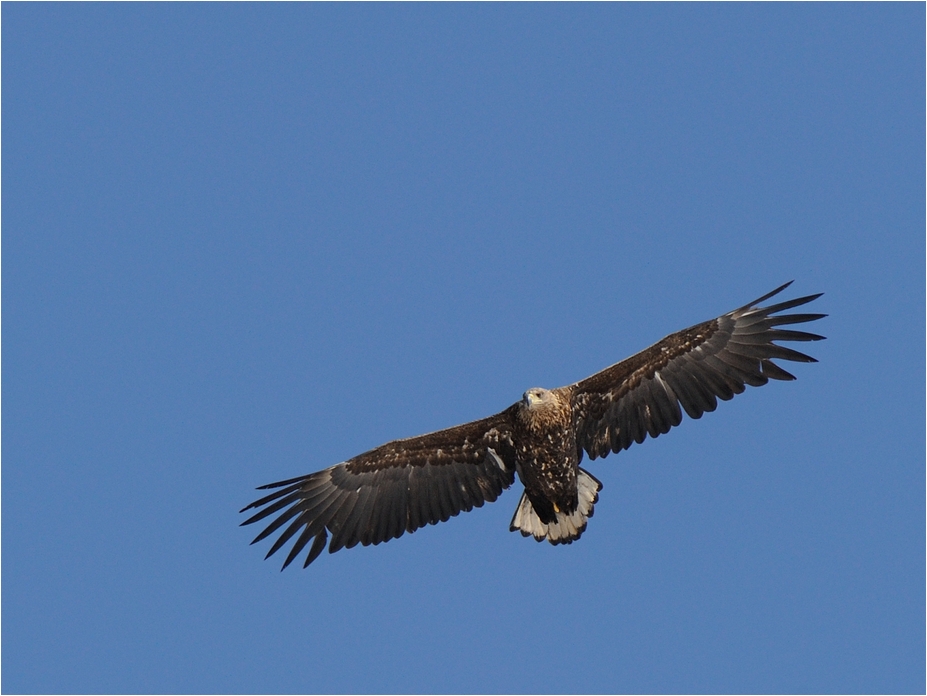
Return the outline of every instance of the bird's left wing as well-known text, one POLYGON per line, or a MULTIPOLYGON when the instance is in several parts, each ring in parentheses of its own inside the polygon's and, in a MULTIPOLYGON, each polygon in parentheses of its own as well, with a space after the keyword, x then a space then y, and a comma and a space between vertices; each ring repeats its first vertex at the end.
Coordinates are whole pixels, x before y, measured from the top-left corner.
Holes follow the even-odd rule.
POLYGON ((814 358, 774 342, 779 341, 816 341, 824 336, 777 327, 822 319, 824 314, 777 314, 815 300, 820 294, 803 297, 764 307, 758 305, 788 287, 788 283, 745 306, 714 319, 673 334, 647 349, 570 387, 579 454, 585 450, 592 459, 628 448, 633 442, 641 443, 649 435, 654 438, 680 423, 683 409, 694 420, 717 407, 717 398, 727 400, 744 391, 745 385, 762 386, 770 379, 793 381, 795 377, 771 361, 775 359, 816 363, 814 358))
POLYGON ((247 525, 277 515, 252 543, 263 540, 288 523, 267 554, 268 558, 294 536, 298 536, 283 565, 287 567, 309 543, 313 542, 303 566, 308 566, 324 549, 329 531, 332 535, 329 552, 357 545, 379 544, 429 524, 434 524, 494 500, 514 482, 515 469, 511 430, 512 407, 494 416, 426 435, 390 442, 325 470, 297 478, 261 486, 260 489, 278 489, 241 510, 260 509, 242 524, 247 525))

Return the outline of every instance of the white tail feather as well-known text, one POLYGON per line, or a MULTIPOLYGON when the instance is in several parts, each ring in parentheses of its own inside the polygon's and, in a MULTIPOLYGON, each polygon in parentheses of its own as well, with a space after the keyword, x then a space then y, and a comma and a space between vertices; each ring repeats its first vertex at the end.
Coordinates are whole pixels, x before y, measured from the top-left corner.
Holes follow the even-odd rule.
POLYGON ((589 473, 580 468, 577 476, 578 502, 576 510, 570 514, 560 512, 556 513, 556 520, 551 523, 545 523, 539 518, 526 494, 523 494, 510 525, 510 531, 518 530, 525 536, 533 536, 539 542, 546 538, 551 544, 568 544, 580 537, 586 527, 588 518, 593 516, 595 503, 598 499, 598 492, 603 485, 589 473))

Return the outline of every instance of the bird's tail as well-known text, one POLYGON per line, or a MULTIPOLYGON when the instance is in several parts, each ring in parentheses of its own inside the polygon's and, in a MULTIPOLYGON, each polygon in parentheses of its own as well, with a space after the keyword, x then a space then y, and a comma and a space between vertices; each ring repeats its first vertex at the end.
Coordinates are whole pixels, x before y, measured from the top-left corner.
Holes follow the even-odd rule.
POLYGON ((526 494, 523 494, 510 525, 510 531, 520 531, 523 536, 533 536, 539 542, 546 538, 553 545, 570 543, 581 536, 587 525, 587 520, 594 515, 594 505, 598 498, 598 492, 603 485, 589 473, 580 468, 577 476, 578 502, 576 510, 572 513, 557 512, 555 522, 544 523, 537 514, 526 494))

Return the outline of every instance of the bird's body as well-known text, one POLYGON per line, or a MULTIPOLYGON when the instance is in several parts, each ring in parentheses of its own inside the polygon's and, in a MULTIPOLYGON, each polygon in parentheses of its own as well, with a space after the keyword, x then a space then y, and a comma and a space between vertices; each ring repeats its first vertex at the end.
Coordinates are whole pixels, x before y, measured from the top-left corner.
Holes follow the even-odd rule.
POLYGON ((545 523, 552 522, 558 512, 573 513, 577 504, 577 477, 579 461, 574 430, 571 426, 572 418, 569 389, 550 390, 534 388, 527 391, 517 408, 513 424, 513 438, 517 445, 515 449, 516 470, 537 515, 545 523))
POLYGON ((653 346, 582 381, 556 389, 530 388, 520 401, 494 416, 418 437, 392 441, 323 471, 261 487, 276 490, 244 509, 262 508, 242 524, 249 524, 279 513, 254 541, 259 541, 287 525, 266 555, 270 556, 296 535, 296 540, 284 564, 284 568, 312 541, 304 568, 321 553, 331 532, 330 552, 359 544, 377 544, 491 502, 518 477, 526 487, 509 529, 553 544, 570 543, 581 536, 592 514, 602 484, 579 466, 585 451, 592 460, 663 434, 681 422, 683 410, 693 419, 716 408, 717 398, 728 400, 748 386, 761 386, 770 379, 795 379, 770 359, 815 362, 808 356, 772 342, 778 340, 815 341, 824 337, 775 327, 821 319, 823 314, 772 315, 818 298, 817 294, 763 308, 756 305, 783 290, 788 284, 733 312, 673 334, 653 346))

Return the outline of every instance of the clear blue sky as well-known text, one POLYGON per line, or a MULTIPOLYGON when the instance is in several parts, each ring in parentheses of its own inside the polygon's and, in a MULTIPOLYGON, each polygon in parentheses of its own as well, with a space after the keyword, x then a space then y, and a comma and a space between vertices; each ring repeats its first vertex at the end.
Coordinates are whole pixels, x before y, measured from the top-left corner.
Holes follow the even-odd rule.
POLYGON ((3 692, 921 692, 925 690, 925 233, 924 4, 706 5, 120 5, 3 4, 2 11, 2 571, 3 692), (384 545, 324 555, 306 571, 269 561, 238 513, 260 484, 321 469, 379 444, 496 413, 532 386, 555 387, 584 377, 684 327, 725 312, 794 277, 793 295, 823 291, 818 364, 793 366, 799 381, 752 389, 703 418, 589 467, 605 487, 582 541, 557 549, 507 531, 521 484, 491 505, 384 545))

